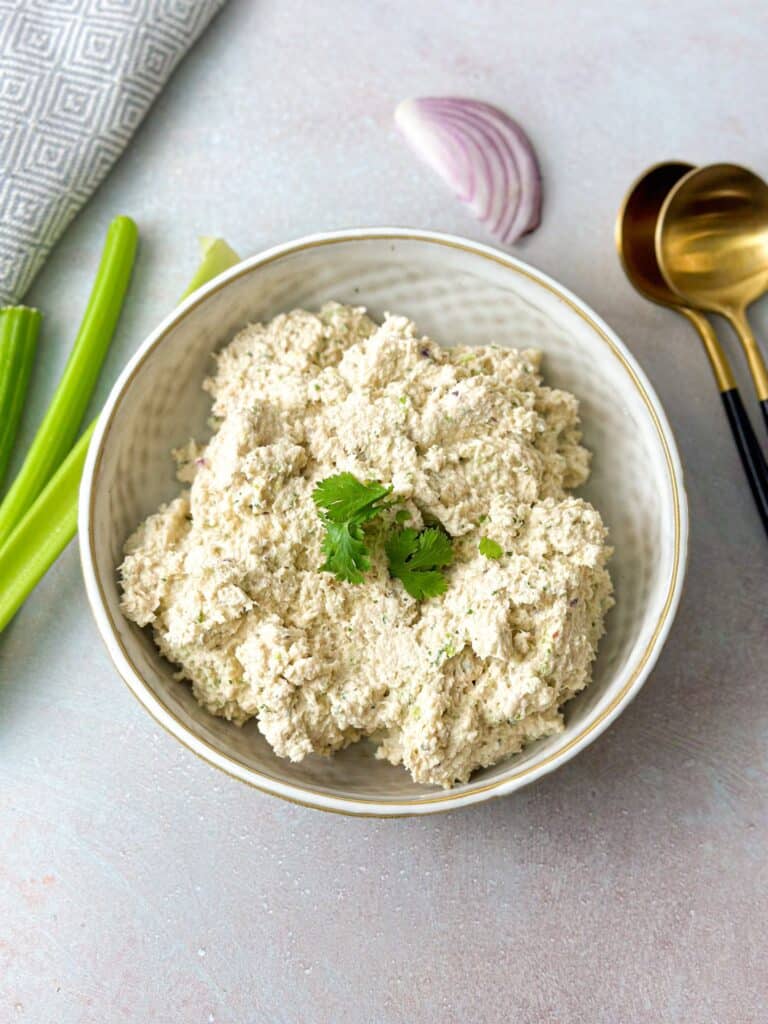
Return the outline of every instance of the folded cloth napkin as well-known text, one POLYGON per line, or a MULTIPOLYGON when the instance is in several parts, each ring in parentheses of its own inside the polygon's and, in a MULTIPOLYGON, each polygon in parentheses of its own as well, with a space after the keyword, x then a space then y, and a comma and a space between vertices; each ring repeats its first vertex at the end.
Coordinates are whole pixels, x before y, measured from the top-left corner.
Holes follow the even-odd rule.
POLYGON ((226 0, 0 0, 0 305, 19 301, 62 232, 107 174, 183 55, 193 44, 226 0))

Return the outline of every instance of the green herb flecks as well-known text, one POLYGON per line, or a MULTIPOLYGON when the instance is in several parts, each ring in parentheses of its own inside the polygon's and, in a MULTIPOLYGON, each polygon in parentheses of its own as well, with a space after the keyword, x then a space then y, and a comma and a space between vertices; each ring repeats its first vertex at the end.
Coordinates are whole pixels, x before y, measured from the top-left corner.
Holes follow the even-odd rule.
POLYGON ((501 546, 493 540, 484 536, 480 541, 478 547, 480 554, 489 559, 498 560, 504 552, 501 546))

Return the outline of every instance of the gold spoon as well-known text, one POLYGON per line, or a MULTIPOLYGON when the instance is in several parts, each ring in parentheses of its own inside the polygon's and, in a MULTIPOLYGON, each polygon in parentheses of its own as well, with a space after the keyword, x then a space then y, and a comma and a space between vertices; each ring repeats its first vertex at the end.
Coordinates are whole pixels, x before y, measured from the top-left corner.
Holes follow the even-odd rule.
POLYGON ((765 420, 768 428, 768 370, 746 315, 746 308, 768 289, 768 185, 751 171, 732 164, 716 164, 691 170, 672 187, 662 206, 656 225, 655 246, 660 269, 666 282, 685 304, 720 314, 729 321, 743 346, 765 420))
POLYGON ((686 318, 699 333, 711 365, 740 457, 764 527, 768 534, 768 466, 742 402, 729 364, 710 323, 704 314, 683 304, 664 279, 656 256, 655 241, 658 217, 666 198, 675 185, 692 171, 691 165, 678 162, 670 162, 652 166, 632 185, 624 200, 616 222, 616 244, 623 267, 630 282, 640 294, 658 304, 674 309, 686 318))

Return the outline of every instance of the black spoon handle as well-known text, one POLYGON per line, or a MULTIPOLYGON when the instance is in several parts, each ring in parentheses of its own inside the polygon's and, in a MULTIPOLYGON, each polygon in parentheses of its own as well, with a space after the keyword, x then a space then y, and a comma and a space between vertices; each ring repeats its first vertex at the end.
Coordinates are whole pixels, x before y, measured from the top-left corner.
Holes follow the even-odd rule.
MULTIPOLYGON (((753 496, 766 533, 768 534, 768 465, 741 399, 738 389, 735 387, 721 392, 721 396, 730 425, 753 496)), ((768 400, 760 403, 768 424, 768 400)))
POLYGON ((768 398, 760 400, 760 404, 767 431, 768 429, 768 398))

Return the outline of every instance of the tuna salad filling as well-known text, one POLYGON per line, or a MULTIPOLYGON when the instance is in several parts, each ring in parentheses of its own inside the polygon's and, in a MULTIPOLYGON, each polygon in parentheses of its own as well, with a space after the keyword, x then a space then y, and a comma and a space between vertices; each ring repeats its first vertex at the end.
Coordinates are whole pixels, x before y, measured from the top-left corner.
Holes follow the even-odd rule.
POLYGON ((240 725, 252 718, 278 755, 297 761, 309 754, 330 754, 366 736, 374 739, 376 756, 406 767, 416 782, 450 787, 537 739, 563 730, 561 706, 588 684, 612 591, 605 526, 591 504, 569 493, 587 480, 590 454, 581 444, 577 398, 542 384, 540 352, 496 346, 445 348, 420 334, 405 316, 389 315, 379 325, 361 309, 329 302, 317 314, 299 310, 245 328, 216 357, 215 373, 203 385, 213 398, 213 435, 206 445, 192 441, 173 452, 184 490, 141 524, 126 543, 121 571, 123 613, 140 626, 151 626, 156 643, 207 710, 240 725), (320 482, 342 473, 391 487, 378 515, 356 528, 368 554, 360 583, 341 578, 328 569, 327 527, 313 497, 320 482), (388 539, 401 529, 436 534, 452 549, 452 561, 441 566, 430 596, 413 597, 393 566, 388 539))

